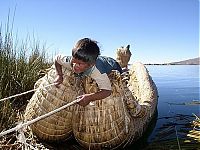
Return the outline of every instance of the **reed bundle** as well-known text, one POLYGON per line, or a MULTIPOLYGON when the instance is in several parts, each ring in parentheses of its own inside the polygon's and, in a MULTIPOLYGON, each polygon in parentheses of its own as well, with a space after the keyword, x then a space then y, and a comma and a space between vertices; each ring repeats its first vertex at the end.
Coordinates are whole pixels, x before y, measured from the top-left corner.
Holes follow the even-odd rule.
MULTIPOLYGON (((25 113, 25 118, 26 120, 30 120, 32 119, 47 113, 65 104, 70 102, 75 99, 78 96, 79 92, 79 85, 76 79, 71 72, 70 72, 65 69, 64 72, 64 80, 62 85, 58 88, 54 86, 44 88, 37 90, 33 96, 30 100, 27 106, 25 113)), ((46 140, 52 141, 69 138, 71 136, 72 130, 72 117, 73 109, 72 107, 68 107, 68 108, 34 124, 31 127, 34 133, 40 138, 46 140)), ((48 74, 36 82, 35 87, 36 88, 40 86, 45 86, 50 84, 54 82, 55 76, 55 69, 51 69, 48 73, 48 74)))
POLYGON ((190 132, 186 135, 189 137, 200 143, 200 118, 199 117, 195 115, 196 117, 196 118, 192 123, 193 129, 189 131, 190 132))
POLYGON ((129 44, 127 47, 123 47, 123 46, 117 49, 116 58, 117 62, 119 63, 122 68, 127 68, 128 64, 128 63, 130 60, 131 54, 132 56, 130 49, 129 50, 130 46, 129 44))

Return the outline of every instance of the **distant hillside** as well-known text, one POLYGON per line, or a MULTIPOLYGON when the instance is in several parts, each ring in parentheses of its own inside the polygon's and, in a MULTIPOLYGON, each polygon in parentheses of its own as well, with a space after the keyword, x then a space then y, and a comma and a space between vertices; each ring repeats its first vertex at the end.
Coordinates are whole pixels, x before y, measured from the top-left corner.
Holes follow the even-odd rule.
POLYGON ((152 63, 146 64, 144 65, 200 65, 200 57, 196 58, 180 61, 178 62, 164 63, 162 64, 158 63, 150 64, 152 63))
POLYGON ((200 65, 200 57, 192 59, 190 59, 182 61, 169 63, 167 64, 171 65, 200 65))

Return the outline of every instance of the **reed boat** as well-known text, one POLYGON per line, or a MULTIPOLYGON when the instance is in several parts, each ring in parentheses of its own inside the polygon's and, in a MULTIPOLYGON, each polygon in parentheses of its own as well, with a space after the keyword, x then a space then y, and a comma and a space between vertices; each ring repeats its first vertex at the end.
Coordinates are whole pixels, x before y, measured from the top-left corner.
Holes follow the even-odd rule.
MULTIPOLYGON (((34 123, 30 127, 32 131, 38 138, 49 142, 64 141, 73 136, 81 146, 87 149, 114 149, 123 148, 132 143, 142 136, 149 124, 157 107, 158 94, 156 86, 147 69, 141 62, 135 62, 130 67, 129 71, 121 75, 114 70, 109 76, 112 88, 112 94, 108 97, 104 99, 95 101, 84 107, 77 104, 71 106, 49 117, 34 123)), ((72 71, 63 68, 64 80, 58 89, 55 85, 50 86, 46 86, 53 83, 56 75, 54 66, 52 67, 47 74, 36 82, 34 87, 38 89, 34 94, 27 105, 24 116, 26 121, 31 120, 37 117, 45 114, 75 100, 78 95, 85 93, 89 93, 98 91, 98 87, 94 80, 89 77, 79 78, 75 77, 72 71)))

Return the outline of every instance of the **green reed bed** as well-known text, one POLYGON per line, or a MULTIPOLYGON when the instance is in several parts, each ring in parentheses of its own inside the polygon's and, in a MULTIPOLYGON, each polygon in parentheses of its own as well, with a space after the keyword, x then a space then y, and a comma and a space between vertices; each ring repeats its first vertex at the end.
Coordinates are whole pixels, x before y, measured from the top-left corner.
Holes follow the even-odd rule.
POLYGON ((158 118, 159 119, 165 119, 166 123, 161 126, 161 127, 157 129, 155 137, 151 140, 151 142, 144 150, 192 150, 199 150, 200 148, 200 140, 199 142, 200 136, 199 138, 200 129, 199 131, 200 125, 200 121, 199 117, 194 114, 190 115, 176 114, 176 115, 168 117, 158 118), (196 119, 193 118, 196 117, 196 119), (196 131, 194 132, 191 131, 196 131))
MULTIPOLYGON (((13 38, 12 32, 7 25, 5 34, 2 31, 2 26, 0 29, 0 87, 0 99, 7 97, 33 89, 35 82, 42 76, 41 72, 46 69, 49 68, 52 63, 52 59, 49 59, 45 51, 45 46, 40 46, 40 43, 34 39, 27 38, 26 40, 19 43, 18 40, 13 38)), ((21 110, 23 110, 27 103, 27 102, 31 97, 33 93, 28 94, 13 98, 4 101, 0 101, 0 131, 7 129, 16 125, 17 117, 18 117, 17 113, 21 110)))

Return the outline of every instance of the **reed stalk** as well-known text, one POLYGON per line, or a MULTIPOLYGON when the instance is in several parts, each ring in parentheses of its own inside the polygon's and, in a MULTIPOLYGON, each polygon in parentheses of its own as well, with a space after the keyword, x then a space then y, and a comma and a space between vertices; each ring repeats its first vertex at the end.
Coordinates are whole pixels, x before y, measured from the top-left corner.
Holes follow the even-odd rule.
MULTIPOLYGON (((45 46, 39 46, 41 45, 39 41, 35 40, 35 38, 31 39, 29 37, 24 41, 23 39, 20 44, 18 39, 13 39, 14 36, 12 32, 13 24, 10 29, 9 25, 9 19, 4 31, 1 24, 0 31, 0 74, 1 72, 0 79, 0 99, 13 95, 27 91, 33 89, 35 82, 42 76, 41 73, 44 70, 50 67, 52 63, 52 58, 51 60, 47 57, 46 50, 45 46)), ((33 93, 30 93, 25 95, 7 100, 3 102, 0 102, 0 131, 7 129, 14 126, 17 118, 17 113, 25 108, 28 101, 31 97, 33 93)))

